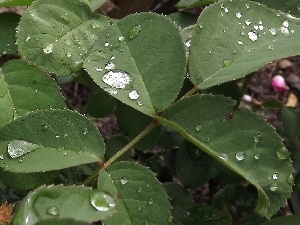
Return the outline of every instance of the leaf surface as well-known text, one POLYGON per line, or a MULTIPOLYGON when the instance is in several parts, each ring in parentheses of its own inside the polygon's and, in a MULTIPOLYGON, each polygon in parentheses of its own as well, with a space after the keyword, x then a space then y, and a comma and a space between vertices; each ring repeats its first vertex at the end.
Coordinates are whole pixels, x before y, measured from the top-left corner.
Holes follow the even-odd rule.
POLYGON ((177 8, 191 8, 198 7, 203 5, 207 5, 214 2, 216 0, 180 0, 176 5, 177 8))
POLYGON ((38 172, 54 170, 100 161, 103 157, 104 153, 104 142, 98 130, 90 120, 74 111, 53 109, 54 110, 41 110, 27 114, 27 115, 14 120, 0 129, 0 154, 4 157, 0 162, 0 166, 5 170, 13 172, 38 172))
POLYGON ((168 110, 163 118, 158 118, 161 123, 178 131, 188 140, 229 168, 242 176, 255 186, 258 190, 258 201, 256 210, 259 214, 269 218, 278 211, 280 207, 284 205, 292 190, 293 179, 291 175, 293 171, 290 158, 282 144, 280 137, 275 133, 274 128, 270 126, 262 119, 248 110, 240 109, 233 115, 233 118, 228 117, 231 113, 235 102, 220 96, 201 95, 197 95, 185 99, 175 104, 168 110))
POLYGON ((286 1, 278 0, 255 0, 253 1, 259 2, 269 7, 270 8, 272 8, 283 11, 284 12, 295 15, 299 17, 300 15, 300 5, 298 0, 284 0, 286 1))
POLYGON ((278 217, 273 219, 270 221, 263 223, 263 225, 283 225, 281 224, 288 225, 293 225, 298 224, 300 220, 300 216, 298 215, 295 215, 291 216, 286 216, 278 218, 278 217))
POLYGON ((0 7, 18 6, 28 6, 34 1, 32 0, 2 0, 0 4, 0 7))
POLYGON ((123 225, 138 225, 142 224, 163 225, 170 225, 169 221, 171 217, 170 209, 171 207, 167 199, 167 196, 161 185, 155 177, 154 174, 145 167, 133 162, 118 162, 107 168, 107 171, 100 171, 98 182, 98 189, 108 193, 114 197, 119 199, 116 204, 115 209, 119 212, 113 217, 109 218, 103 222, 106 225, 112 225, 116 224, 123 225))
POLYGON ((185 66, 185 60, 184 49, 178 29, 171 20, 170 18, 151 13, 138 13, 140 14, 131 15, 119 21, 107 29, 101 34, 93 47, 94 52, 84 61, 84 66, 86 70, 97 84, 102 88, 124 103, 140 111, 145 114, 152 116, 168 107, 175 99, 183 83, 185 66))
POLYGON ((40 66, 48 72, 56 74, 60 76, 68 76, 73 72, 79 70, 83 61, 87 56, 95 40, 108 24, 108 20, 103 16, 92 18, 92 13, 90 8, 85 2, 81 1, 65 0, 66 1, 55 0, 45 1, 41 0, 37 0, 26 10, 19 24, 19 31, 17 34, 17 40, 19 44, 19 51, 21 55, 29 61, 40 66))
POLYGON ((70 186, 66 187, 62 186, 43 186, 26 195, 28 196, 22 201, 14 215, 13 222, 14 225, 23 225, 25 220, 28 225, 36 224, 40 220, 70 218, 84 222, 91 222, 98 221, 107 217, 115 213, 114 206, 115 204, 113 198, 106 193, 93 190, 87 187, 79 186, 70 186), (104 207, 102 209, 96 207, 104 207))
POLYGON ((277 15, 276 11, 270 9, 263 5, 245 0, 221 0, 205 9, 199 17, 192 39, 190 50, 189 65, 190 78, 194 84, 203 89, 228 81, 243 77, 253 72, 274 60, 290 56, 297 55, 300 53, 300 42, 298 41, 300 36, 300 26, 292 22, 288 19, 277 15))
POLYGON ((107 0, 84 0, 90 7, 93 13, 95 11, 103 5, 107 0))
POLYGON ((76 221, 72 219, 57 219, 53 218, 55 219, 40 220, 39 222, 35 223, 35 225, 55 225, 53 224, 58 225, 90 225, 90 223, 88 223, 80 221, 76 221))

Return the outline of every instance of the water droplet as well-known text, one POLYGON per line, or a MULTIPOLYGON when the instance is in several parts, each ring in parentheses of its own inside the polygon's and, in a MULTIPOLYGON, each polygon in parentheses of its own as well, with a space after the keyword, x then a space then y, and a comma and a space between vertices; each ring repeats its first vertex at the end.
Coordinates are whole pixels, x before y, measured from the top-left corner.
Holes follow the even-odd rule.
POLYGON ((109 42, 105 42, 104 45, 106 47, 108 47, 110 45, 109 42))
POLYGON ((280 28, 280 32, 284 35, 289 35, 290 32, 288 28, 283 26, 280 28))
POLYGON ((124 177, 120 179, 120 183, 123 185, 127 184, 128 182, 127 178, 125 177, 124 177))
POLYGON ((258 34, 254 31, 250 31, 249 33, 248 31, 248 36, 251 41, 256 41, 258 38, 258 34))
POLYGON ((22 163, 23 161, 24 160, 19 160, 18 163, 22 163))
POLYGON ((248 3, 245 5, 248 10, 250 7, 250 5, 248 3))
POLYGON ((168 219, 168 223, 171 224, 173 223, 173 216, 170 216, 168 219))
POLYGON ((59 138, 61 136, 58 134, 54 137, 59 138))
POLYGON ((229 160, 228 159, 228 155, 226 154, 220 154, 219 157, 220 158, 225 161, 229 160))
POLYGON ((277 180, 279 176, 278 173, 279 172, 274 172, 276 173, 272 174, 272 178, 273 180, 277 180))
POLYGON ((200 124, 198 124, 195 128, 195 129, 198 133, 202 128, 202 125, 200 124))
POLYGON ((107 70, 111 70, 115 69, 116 66, 115 63, 114 63, 110 61, 105 64, 105 69, 107 70))
POLYGON ((274 28, 270 28, 269 31, 274 37, 277 33, 276 29, 274 28))
POLYGON ((66 13, 60 17, 64 20, 65 23, 70 23, 70 20, 67 13, 66 13))
POLYGON ((142 101, 137 101, 137 103, 140 107, 141 106, 143 105, 142 101))
POLYGON ((129 92, 129 98, 133 100, 135 100, 139 98, 139 94, 137 90, 131 90, 133 91, 129 92))
POLYGON ((14 141, 10 141, 7 147, 8 153, 9 154, 11 158, 17 158, 25 154, 33 151, 37 149, 39 146, 35 144, 27 142, 28 141, 18 140, 12 140, 14 141))
POLYGON ((224 60, 223 62, 223 66, 226 67, 227 67, 233 64, 235 62, 232 60, 224 60))
POLYGON ((65 152, 62 153, 63 156, 67 156, 67 153, 65 152))
POLYGON ((48 130, 49 129, 48 125, 44 125, 42 128, 42 132, 43 130, 44 132, 48 130))
POLYGON ((141 31, 142 30, 142 26, 141 25, 137 25, 133 27, 129 32, 129 39, 131 40, 137 37, 141 31))
POLYGON ((255 143, 261 142, 262 138, 262 135, 258 134, 253 137, 255 142, 257 142, 255 143))
POLYGON ((230 12, 229 11, 229 10, 226 6, 224 9, 225 14, 226 13, 230 12))
POLYGON ((141 205, 140 207, 139 205, 138 210, 141 211, 142 209, 141 205))
POLYGON ((241 18, 242 17, 242 13, 241 12, 237 12, 236 15, 237 18, 241 18))
POLYGON ((238 161, 242 161, 245 160, 246 156, 244 152, 237 152, 235 155, 235 156, 238 161))
POLYGON ((276 191, 278 188, 277 184, 275 183, 271 185, 270 188, 271 191, 276 191))
POLYGON ((64 43, 68 46, 70 46, 71 43, 70 40, 65 40, 64 43))
POLYGON ((187 40, 185 43, 186 48, 189 48, 191 44, 191 40, 193 39, 190 38, 188 39, 187 40))
POLYGON ((27 42, 32 38, 28 35, 27 36, 25 40, 27 42))
POLYGON ((2 155, 0 155, 0 160, 3 160, 4 158, 4 156, 2 155))
POLYGON ((280 147, 276 149, 276 153, 279 158, 279 159, 284 160, 288 158, 289 158, 290 154, 287 148, 283 147, 280 147))
POLYGON ((238 42, 239 45, 242 45, 243 43, 240 39, 238 42))
POLYGON ((139 192, 137 193, 141 193, 142 191, 142 187, 139 187, 137 191, 139 192))
POLYGON ((115 203, 113 198, 109 195, 103 192, 95 191, 91 193, 90 197, 90 201, 91 205, 95 207, 98 211, 100 211, 104 212, 109 210, 115 207, 115 203))
POLYGON ((64 137, 67 137, 68 135, 68 133, 66 131, 64 134, 64 137))
POLYGON ((251 23, 252 22, 248 19, 246 19, 245 22, 246 25, 250 25, 251 23))
POLYGON ((148 201, 149 205, 152 205, 154 202, 153 198, 150 198, 150 199, 149 203, 148 201))
POLYGON ((53 216, 59 216, 59 209, 58 208, 54 206, 49 206, 51 207, 47 208, 46 213, 53 216))
POLYGON ((100 24, 96 23, 92 23, 91 26, 94 30, 95 29, 100 28, 100 24))
POLYGON ((95 70, 98 72, 100 72, 104 70, 100 67, 95 67, 95 70))
POLYGON ((271 50, 273 50, 274 46, 270 44, 269 46, 268 44, 268 49, 271 50))
POLYGON ((65 55, 69 58, 72 57, 72 53, 69 52, 65 55))
POLYGON ((111 60, 115 60, 115 58, 117 57, 113 56, 112 55, 111 60))
POLYGON ((111 70, 105 73, 104 74, 102 78, 103 82, 110 86, 115 88, 124 89, 126 86, 127 85, 132 82, 132 78, 131 77, 127 72, 119 70, 111 70))
POLYGON ((285 27, 288 28, 289 26, 289 22, 287 21, 285 21, 281 24, 285 27))
POLYGON ((43 50, 45 54, 48 54, 53 52, 53 44, 50 44, 46 46, 43 50))
POLYGON ((84 127, 83 135, 84 133, 84 135, 88 134, 88 128, 86 127, 84 127))
POLYGON ((286 179, 286 180, 289 184, 293 184, 294 182, 294 178, 292 174, 290 174, 286 179))
POLYGON ((114 88, 110 88, 106 87, 105 89, 104 87, 104 91, 105 91, 112 95, 117 95, 118 93, 116 89, 114 88))
POLYGON ((253 157, 257 160, 258 160, 260 156, 260 154, 258 153, 253 157))
POLYGON ((124 41, 125 39, 125 37, 123 36, 119 36, 118 40, 120 41, 124 41))

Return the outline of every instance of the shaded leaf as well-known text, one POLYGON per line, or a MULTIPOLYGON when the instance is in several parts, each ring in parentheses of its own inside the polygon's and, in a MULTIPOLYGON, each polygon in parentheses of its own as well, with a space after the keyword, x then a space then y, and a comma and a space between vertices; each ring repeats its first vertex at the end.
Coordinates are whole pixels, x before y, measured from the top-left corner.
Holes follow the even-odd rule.
POLYGON ((109 25, 108 20, 103 16, 98 16, 92 19, 92 13, 90 8, 85 2, 68 0, 63 1, 57 0, 48 0, 50 1, 37 0, 27 9, 23 15, 19 25, 19 31, 17 34, 17 39, 19 46, 19 52, 23 57, 46 70, 47 72, 56 74, 62 76, 67 76, 81 68, 81 64, 88 54, 94 42, 105 27, 109 25))
POLYGON ((183 83, 185 59, 183 45, 177 28, 169 18, 155 14, 149 13, 138 13, 140 14, 130 15, 108 28, 105 33, 101 34, 93 47, 94 51, 85 61, 84 66, 89 74, 98 85, 119 100, 145 114, 152 116, 168 107, 175 99, 183 83))
POLYGON ((37 172, 61 169, 88 163, 99 162, 102 158, 104 154, 104 142, 98 130, 93 123, 83 116, 76 112, 68 110, 51 110, 41 110, 27 114, 27 115, 14 120, 0 129, 0 154, 4 157, 0 162, 0 166, 5 170, 13 172, 37 172))
POLYGON ((133 162, 118 162, 107 168, 107 171, 100 171, 98 182, 98 187, 100 190, 108 193, 119 200, 116 205, 116 209, 118 212, 115 216, 107 219, 104 223, 105 225, 116 224, 120 224, 120 221, 125 221, 124 224, 129 225, 151 224, 158 225, 170 224, 168 220, 171 218, 170 205, 167 199, 167 196, 161 185, 155 177, 154 174, 145 167, 133 162))
POLYGON ((210 4, 215 2, 215 0, 180 0, 176 5, 177 8, 192 8, 201 6, 210 4))
POLYGON ((19 14, 15 13, 8 12, 6 13, 1 13, 0 16, 0 29, 2 33, 0 36, 0 55, 3 54, 7 54, 16 53, 17 51, 17 46, 15 43, 16 39, 15 38, 15 33, 16 33, 15 29, 17 26, 21 16, 19 14))
POLYGON ((248 75, 271 61, 281 58, 300 54, 300 42, 298 41, 300 33, 300 27, 288 19, 277 15, 276 11, 270 9, 263 5, 253 2, 245 0, 222 0, 204 9, 197 21, 197 25, 192 40, 190 49, 189 66, 190 77, 194 84, 203 89, 248 75))
MULTIPOLYGON (((114 136, 107 141, 106 148, 105 157, 107 160, 117 153, 119 151, 129 143, 129 139, 121 135, 116 135, 118 136, 114 136)), ((121 161, 130 160, 130 156, 131 152, 129 151, 127 152, 121 156, 115 161, 121 161)))
POLYGON ((197 21, 197 16, 191 13, 183 12, 177 12, 169 15, 169 16, 179 27, 184 28, 191 25, 195 24, 197 21))
POLYGON ((55 219, 51 219, 41 220, 34 224, 37 225, 55 225, 53 224, 58 225, 90 225, 90 223, 82 222, 83 221, 78 221, 71 219, 59 219, 53 218, 55 219))
POLYGON ((256 211, 261 215, 269 218, 278 211, 280 207, 284 205, 292 190, 293 181, 291 175, 293 171, 289 155, 283 154, 284 148, 281 140, 275 132, 273 127, 269 126, 263 119, 248 110, 240 109, 231 117, 227 117, 231 114, 235 102, 220 96, 197 95, 185 99, 173 105, 166 113, 164 118, 158 118, 162 124, 173 128, 181 133, 185 138, 216 159, 221 163, 242 176, 255 186, 258 190, 258 199, 256 211))
POLYGON ((295 15, 299 17, 300 15, 300 5, 298 0, 284 0, 286 1, 278 0, 255 0, 253 1, 259 2, 271 8, 283 11, 284 12, 295 15))
POLYGON ((270 221, 263 223, 263 225, 283 225, 281 224, 288 225, 293 225, 298 224, 300 220, 300 216, 298 215, 294 215, 292 216, 288 216, 277 218, 275 218, 270 221))
POLYGON ((84 0, 90 7, 93 13, 95 11, 103 5, 107 0, 84 0))
POLYGON ((40 220, 59 218, 73 218, 71 219, 87 222, 92 222, 107 218, 109 216, 115 213, 114 206, 114 201, 112 197, 105 193, 82 186, 70 186, 66 187, 62 186, 42 186, 27 195, 20 204, 14 214, 12 224, 17 225, 23 225, 25 220, 28 225, 36 224, 40 220), (100 209, 95 207, 104 207, 100 209))

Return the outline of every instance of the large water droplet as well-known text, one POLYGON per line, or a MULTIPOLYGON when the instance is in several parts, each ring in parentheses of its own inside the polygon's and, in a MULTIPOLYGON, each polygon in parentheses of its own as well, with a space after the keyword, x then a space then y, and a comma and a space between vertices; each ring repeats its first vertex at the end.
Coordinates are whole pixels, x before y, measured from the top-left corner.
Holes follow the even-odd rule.
POLYGON ((141 31, 142 30, 142 26, 141 25, 137 25, 133 27, 129 32, 129 39, 131 39, 131 40, 137 37, 141 31))
POLYGON ((126 86, 127 85, 132 82, 132 78, 131 77, 127 72, 119 70, 111 70, 109 71, 105 72, 102 78, 103 82, 110 86, 115 88, 124 89, 126 86))
POLYGON ((238 42, 239 45, 242 45, 243 43, 240 39, 238 42))
POLYGON ((120 183, 123 185, 127 184, 128 183, 128 179, 125 177, 124 177, 120 179, 120 183))
POLYGON ((129 98, 133 100, 135 100, 139 98, 139 94, 137 90, 131 90, 133 91, 129 92, 129 98))
POLYGON ((65 40, 64 43, 68 46, 70 46, 71 43, 70 40, 65 40))
POLYGON ((200 124, 198 124, 195 128, 195 129, 198 133, 202 128, 202 125, 200 124))
POLYGON ((28 141, 18 140, 14 140, 9 142, 7 147, 8 153, 9 154, 11 158, 17 158, 24 155, 25 154, 33 151, 37 149, 39 146, 35 144, 27 142, 28 141))
POLYGON ((257 142, 257 143, 261 141, 262 139, 262 135, 258 134, 253 137, 255 142, 257 142))
POLYGON ((229 160, 228 159, 228 155, 226 154, 220 154, 219 157, 220 158, 225 161, 229 160))
POLYGON ((105 65, 105 69, 107 70, 111 70, 115 69, 116 66, 114 62, 109 61, 109 63, 108 61, 105 65))
POLYGON ((226 67, 230 66, 235 62, 232 60, 224 60, 223 62, 223 66, 226 67))
POLYGON ((49 206, 51 207, 47 208, 46 213, 53 216, 59 216, 59 209, 58 208, 54 206, 49 206))
POLYGON ((276 191, 278 188, 277 184, 275 183, 271 185, 270 188, 271 191, 276 191))
POLYGON ((250 31, 249 33, 248 31, 248 36, 251 41, 256 41, 258 38, 258 34, 255 32, 254 31, 250 31))
POLYGON ((83 132, 84 135, 88 134, 88 128, 86 127, 84 127, 83 132))
POLYGON ((287 148, 283 147, 280 147, 276 149, 276 153, 279 158, 279 159, 284 160, 288 158, 289 158, 290 154, 287 148))
POLYGON ((237 152, 235 155, 236 159, 239 161, 243 161, 246 157, 245 153, 243 152, 237 152))
POLYGON ((50 44, 46 46, 43 50, 45 54, 47 54, 52 53, 53 49, 53 44, 50 44))
POLYGON ((101 212, 107 211, 115 207, 115 203, 113 198, 109 195, 103 192, 95 191, 96 192, 92 192, 90 196, 90 203, 99 211, 103 211, 101 212))

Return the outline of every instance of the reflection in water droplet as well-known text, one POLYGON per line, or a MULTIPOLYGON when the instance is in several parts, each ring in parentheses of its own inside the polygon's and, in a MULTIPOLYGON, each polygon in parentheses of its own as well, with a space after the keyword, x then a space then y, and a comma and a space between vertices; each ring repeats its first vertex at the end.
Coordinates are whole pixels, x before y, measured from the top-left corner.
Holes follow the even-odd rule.
POLYGON ((65 23, 70 23, 70 20, 67 13, 64 13, 66 14, 61 16, 65 23))
POLYGON ((220 158, 225 161, 229 160, 228 159, 228 155, 226 154, 220 154, 219 157, 220 158))
POLYGON ((226 67, 230 66, 235 62, 232 60, 224 60, 223 62, 223 66, 226 67))
POLYGON ((270 188, 271 191, 276 191, 278 188, 277 184, 275 183, 271 185, 270 188))
POLYGON ((188 39, 187 40, 185 43, 186 48, 189 48, 191 44, 191 40, 193 39, 190 38, 188 39))
POLYGON ((133 91, 129 92, 129 98, 133 100, 135 100, 139 98, 139 94, 137 90, 131 90, 133 91))
POLYGON ((124 177, 120 179, 120 183, 123 185, 127 184, 128 182, 127 178, 125 177, 124 177))
POLYGON ((58 134, 54 137, 59 138, 61 136, 58 134))
POLYGON ((117 95, 118 93, 116 89, 114 88, 109 88, 107 87, 103 89, 105 90, 105 91, 112 95, 117 95))
POLYGON ((280 147, 276 149, 276 153, 279 158, 279 159, 284 160, 288 158, 289 158, 290 154, 287 148, 283 147, 280 147))
POLYGON ((26 141, 20 140, 14 140, 9 142, 7 147, 8 153, 9 154, 11 158, 17 158, 25 154, 33 151, 37 149, 39 146, 35 144, 30 143, 26 141))
POLYGON ((53 44, 50 44, 46 46, 43 50, 45 54, 47 54, 52 53, 53 49, 53 44))
POLYGON ((274 46, 270 44, 269 46, 268 44, 268 49, 271 50, 273 50, 274 46))
POLYGON ((49 206, 51 207, 47 208, 46 213, 53 216, 59 216, 59 209, 58 208, 54 206, 49 206))
POLYGON ((201 130, 202 129, 202 125, 200 124, 198 124, 195 128, 195 129, 197 132, 201 130))
POLYGON ((137 37, 141 31, 142 30, 142 26, 141 25, 137 25, 133 27, 129 32, 129 39, 131 40, 137 37))
POLYGON ((245 153, 243 152, 237 152, 235 155, 236 159, 239 161, 243 161, 246 157, 245 153))
POLYGON ((141 205, 140 207, 139 205, 138 210, 141 211, 142 209, 141 205))
POLYGON ((106 47, 108 47, 109 46, 109 42, 105 42, 104 45, 106 47))
POLYGON ((97 72, 101 72, 103 69, 100 67, 95 67, 95 69, 97 72))
POLYGON ((258 134, 253 137, 255 142, 257 142, 257 143, 261 141, 262 139, 262 135, 258 134))
POLYGON ((132 78, 131 77, 127 72, 119 70, 111 70, 105 73, 104 74, 102 78, 103 82, 110 86, 115 88, 124 89, 126 86, 127 85, 132 82, 132 78))
POLYGON ((106 63, 104 68, 107 70, 111 70, 115 69, 116 66, 115 63, 114 63, 110 61, 106 63))
POLYGON ((113 198, 109 195, 103 192, 95 191, 91 193, 90 197, 90 201, 91 205, 95 207, 98 211, 100 211, 104 212, 109 210, 115 207, 115 203, 113 198))
POLYGON ((245 5, 248 10, 250 7, 250 5, 248 3, 245 5))
POLYGON ((70 40, 65 40, 64 42, 68 47, 71 43, 70 40))
POLYGON ((65 152, 62 153, 63 156, 67 156, 67 153, 65 152))

